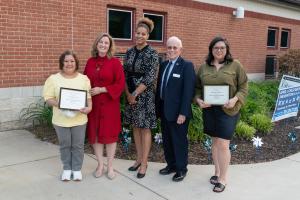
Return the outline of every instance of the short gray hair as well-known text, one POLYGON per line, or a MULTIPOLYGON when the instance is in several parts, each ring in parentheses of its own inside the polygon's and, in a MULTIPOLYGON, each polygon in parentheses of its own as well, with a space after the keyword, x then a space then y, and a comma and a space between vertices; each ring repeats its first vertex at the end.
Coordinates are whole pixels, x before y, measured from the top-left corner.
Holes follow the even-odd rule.
POLYGON ((170 37, 169 37, 167 41, 167 46, 170 42, 174 42, 178 44, 181 49, 182 47, 182 41, 176 36, 172 36, 170 37))

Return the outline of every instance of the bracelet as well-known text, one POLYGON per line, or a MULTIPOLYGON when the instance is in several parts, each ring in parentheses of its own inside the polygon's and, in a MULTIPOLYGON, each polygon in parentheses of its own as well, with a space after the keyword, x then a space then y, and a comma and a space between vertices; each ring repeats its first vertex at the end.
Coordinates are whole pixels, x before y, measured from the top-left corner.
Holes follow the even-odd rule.
POLYGON ((134 90, 131 94, 132 96, 137 97, 138 95, 139 94, 135 91, 134 90))

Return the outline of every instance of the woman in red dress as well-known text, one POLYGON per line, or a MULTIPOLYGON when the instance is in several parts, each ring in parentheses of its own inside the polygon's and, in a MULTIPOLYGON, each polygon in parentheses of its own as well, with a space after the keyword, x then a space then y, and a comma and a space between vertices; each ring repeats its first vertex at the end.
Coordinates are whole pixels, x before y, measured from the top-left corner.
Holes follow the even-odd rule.
POLYGON ((114 43, 112 38, 108 33, 103 33, 98 36, 93 44, 91 53, 92 57, 88 59, 84 72, 90 80, 91 84, 91 88, 92 101, 94 106, 88 117, 87 131, 90 144, 92 144, 98 163, 98 165, 93 175, 97 178, 102 176, 104 170, 103 159, 103 153, 104 145, 106 145, 107 159, 107 177, 113 179, 115 176, 114 170, 112 164, 114 158, 118 136, 121 131, 120 99, 120 98, 125 86, 125 81, 123 68, 118 58, 113 57, 114 43))

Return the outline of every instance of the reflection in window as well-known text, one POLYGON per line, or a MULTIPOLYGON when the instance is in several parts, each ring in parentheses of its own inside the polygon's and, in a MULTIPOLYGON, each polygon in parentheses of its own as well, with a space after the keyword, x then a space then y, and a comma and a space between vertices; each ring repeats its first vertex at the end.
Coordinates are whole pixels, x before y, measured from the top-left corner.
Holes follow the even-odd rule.
POLYGON ((111 36, 116 39, 131 40, 132 38, 132 11, 127 10, 109 9, 108 10, 108 31, 111 36))
POLYGON ((270 28, 269 27, 268 32, 267 47, 274 47, 275 49, 276 45, 276 39, 277 29, 274 29, 270 28))
POLYGON ((163 42, 164 28, 164 15, 155 14, 145 13, 144 12, 144 17, 148 17, 150 19, 154 22, 154 28, 149 37, 149 40, 152 41, 159 42, 163 42))
POLYGON ((283 48, 289 48, 289 43, 290 31, 288 30, 282 30, 281 33, 281 38, 280 47, 283 48))

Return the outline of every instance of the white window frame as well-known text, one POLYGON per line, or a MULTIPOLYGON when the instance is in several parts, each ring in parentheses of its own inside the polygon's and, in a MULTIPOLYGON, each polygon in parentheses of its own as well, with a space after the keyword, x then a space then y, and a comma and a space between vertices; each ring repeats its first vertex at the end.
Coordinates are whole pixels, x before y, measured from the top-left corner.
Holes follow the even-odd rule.
POLYGON ((288 49, 290 46, 289 42, 290 44, 290 40, 291 30, 286 29, 282 29, 281 31, 280 40, 280 48, 283 49, 288 49), (287 42, 287 46, 286 47, 282 47, 281 44, 282 36, 282 32, 287 32, 288 33, 287 42))
POLYGON ((131 20, 130 27, 130 37, 129 39, 125 38, 114 38, 112 35, 113 39, 117 40, 130 41, 133 39, 133 33, 132 29, 133 25, 133 11, 131 10, 119 9, 111 8, 107 8, 107 32, 109 32, 109 11, 111 10, 125 12, 130 13, 131 20))
MULTIPOLYGON (((268 28, 268 32, 270 30, 274 30, 275 32, 275 42, 274 46, 268 46, 268 45, 267 43, 267 48, 276 48, 276 41, 278 38, 278 34, 279 30, 275 28, 268 28), (277 36, 276 34, 277 32, 277 36)), ((268 39, 267 37, 267 41, 268 43, 268 39)), ((277 40, 277 42, 278 42, 278 41, 277 40)))
POLYGON ((164 41, 164 34, 165 20, 165 16, 161 14, 150 13, 148 12, 144 12, 143 15, 145 18, 145 14, 148 15, 150 15, 162 17, 162 40, 147 40, 151 42, 163 43, 164 41))

